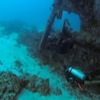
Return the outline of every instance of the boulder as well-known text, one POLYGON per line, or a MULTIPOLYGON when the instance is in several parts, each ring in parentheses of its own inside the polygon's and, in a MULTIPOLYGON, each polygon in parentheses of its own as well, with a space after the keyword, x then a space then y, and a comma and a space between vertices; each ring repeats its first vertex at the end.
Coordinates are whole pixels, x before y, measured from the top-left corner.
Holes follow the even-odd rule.
POLYGON ((94 12, 96 20, 100 22, 100 0, 95 0, 94 8, 94 12))

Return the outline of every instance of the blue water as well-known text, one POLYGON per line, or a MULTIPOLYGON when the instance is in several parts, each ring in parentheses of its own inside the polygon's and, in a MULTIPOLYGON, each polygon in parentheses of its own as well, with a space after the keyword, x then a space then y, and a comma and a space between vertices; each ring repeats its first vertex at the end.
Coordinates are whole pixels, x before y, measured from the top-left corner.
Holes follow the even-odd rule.
MULTIPOLYGON (((52 66, 47 65, 47 60, 45 64, 46 64, 46 65, 42 64, 42 62, 33 55, 29 55, 32 53, 37 50, 38 43, 41 37, 41 36, 37 30, 31 30, 31 25, 32 27, 34 26, 39 30, 45 31, 46 26, 52 10, 52 5, 54 1, 55 0, 0 0, 0 22, 6 22, 8 26, 5 25, 3 28, 1 25, 3 23, 0 23, 0 72, 4 71, 8 71, 18 76, 19 77, 29 77, 26 75, 35 75, 40 78, 50 80, 48 81, 50 82, 45 84, 47 89, 48 87, 49 89, 48 85, 49 83, 50 88, 50 95, 44 96, 43 96, 38 93, 42 92, 40 87, 39 89, 38 84, 42 85, 38 82, 42 82, 41 80, 36 82, 36 86, 39 90, 36 93, 29 90, 23 89, 23 91, 18 95, 18 99, 15 100, 19 100, 65 100, 65 98, 68 100, 78 100, 74 94, 74 91, 73 93, 73 97, 70 92, 71 91, 70 87, 69 87, 65 89, 65 80, 58 76, 58 74, 52 73, 53 69, 53 65, 51 64, 52 66), (19 29, 20 25, 20 22, 17 27, 14 23, 10 25, 9 22, 15 22, 17 21, 25 23, 25 25, 29 25, 29 27, 25 26, 26 27, 20 27, 23 29, 20 31, 15 31, 19 29), (25 33, 25 36, 23 36, 23 33, 25 33), (30 29, 27 31, 28 27, 30 29), (61 93, 60 95, 60 91, 61 89, 61 93), (36 35, 37 37, 34 36, 36 35), (26 44, 24 45, 21 44, 26 44)), ((65 19, 69 19, 70 27, 75 31, 79 31, 80 29, 80 25, 81 23, 80 18, 77 14, 73 13, 68 14, 70 13, 64 11, 62 17, 62 19, 58 19, 56 18, 54 22, 53 27, 55 30, 62 30, 63 23, 65 19)), ((3 92, 5 92, 4 95, 6 94, 7 96, 8 92, 8 89, 6 93, 5 87, 5 82, 3 88, 4 88, 3 92)), ((13 91, 11 87, 11 95, 9 92, 9 96, 12 96, 14 91, 13 91)), ((49 56, 46 55, 43 59, 44 60, 49 56)), ((69 40, 68 42, 68 46, 71 44, 69 40)), ((53 56, 51 55, 49 61, 53 56)), ((60 63, 58 63, 58 68, 60 65, 60 63)), ((41 60, 42 58, 41 56, 43 55, 40 55, 41 60)), ((45 52, 49 54, 51 53, 47 52, 45 52)), ((84 100, 89 100, 85 98, 84 100)), ((59 42, 59 39, 56 41, 59 42)), ((1 83, 3 82, 0 79, 1 83)), ((44 32, 40 32, 41 34, 44 32)), ((34 88, 33 86, 32 84, 32 88, 34 88)), ((41 89, 44 89, 44 85, 43 88, 41 89)), ((1 99, 0 100, 5 100, 3 99, 1 99)), ((51 60, 50 63, 52 62, 51 60)), ((37 77, 36 80, 38 79, 37 77)), ((44 79, 43 82, 44 84, 44 79)), ((5 99, 6 100, 9 98, 5 99)), ((1 98, 1 94, 0 97, 1 98)))
POLYGON ((68 20, 70 24, 70 29, 71 27, 73 31, 79 31, 80 29, 80 23, 81 25, 80 16, 79 18, 78 14, 73 13, 69 13, 65 11, 63 11, 62 19, 57 19, 57 17, 54 23, 54 29, 57 30, 61 30, 63 26, 63 23, 65 19, 69 19, 68 20))
MULTIPOLYGON (((52 5, 54 0, 0 0, 0 21, 9 21, 18 20, 23 21, 28 24, 31 25, 33 25, 38 28, 42 28, 44 30, 46 26, 48 19, 52 10, 52 5)), ((57 19, 54 24, 55 29, 62 29, 62 25, 65 18, 67 18, 69 21, 73 30, 79 30, 80 28, 80 20, 78 15, 74 14, 69 14, 64 12, 61 20, 59 20, 57 19)))
POLYGON ((31 25, 35 25, 36 27, 40 27, 45 25, 46 24, 51 11, 50 8, 53 2, 53 0, 0 0, 0 20, 6 20, 4 21, 13 20, 19 20, 24 21, 29 24, 31 25))

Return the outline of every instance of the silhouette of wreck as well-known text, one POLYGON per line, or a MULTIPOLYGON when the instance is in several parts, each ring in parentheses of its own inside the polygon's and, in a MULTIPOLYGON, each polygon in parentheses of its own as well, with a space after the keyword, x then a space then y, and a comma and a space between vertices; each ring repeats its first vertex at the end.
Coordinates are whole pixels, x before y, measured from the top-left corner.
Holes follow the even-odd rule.
MULTIPOLYGON (((97 69, 100 68, 100 18, 100 0, 78 0, 80 1, 74 0, 54 0, 53 9, 51 13, 50 17, 48 21, 46 29, 40 43, 39 48, 40 50, 44 51, 45 48, 49 50, 51 49, 51 52, 54 50, 56 54, 56 56, 54 57, 54 54, 55 53, 50 53, 50 56, 48 59, 51 60, 58 57, 59 59, 58 63, 59 62, 62 61, 62 65, 70 66, 69 65, 77 66, 82 67, 80 68, 86 71, 84 72, 92 71, 97 69), (80 16, 81 22, 81 28, 80 32, 71 32, 69 28, 68 27, 68 22, 66 19, 64 22, 62 31, 58 37, 50 40, 49 36, 52 29, 52 26, 54 22, 55 18, 61 19, 63 11, 71 12, 76 13, 80 16), (60 54, 64 54, 64 56, 58 56, 60 54), (51 57, 52 55, 53 57, 51 57), (50 42, 52 43, 49 43, 50 42), (58 55, 57 54, 58 52, 58 55), (63 59, 65 60, 62 60, 63 59), (88 69, 90 70, 87 70, 88 69)), ((46 52, 44 54, 49 56, 46 52)), ((58 69, 60 69, 59 66, 58 69)), ((57 66, 56 69, 57 71, 57 66)), ((62 70, 62 67, 61 68, 62 70)))
POLYGON ((41 40, 39 47, 40 49, 44 49, 46 45, 48 38, 49 35, 53 24, 55 19, 56 18, 61 19, 62 17, 63 10, 64 11, 66 11, 70 13, 71 12, 76 13, 80 16, 81 22, 81 30, 83 31, 87 31, 89 32, 98 30, 96 29, 98 28, 94 29, 92 28, 98 26, 99 23, 100 25, 100 18, 99 20, 100 13, 99 15, 100 11, 100 7, 98 7, 98 3, 100 6, 100 1, 98 0, 79 0, 77 3, 77 0, 54 0, 53 9, 52 11, 49 19, 47 25, 43 38, 41 40))

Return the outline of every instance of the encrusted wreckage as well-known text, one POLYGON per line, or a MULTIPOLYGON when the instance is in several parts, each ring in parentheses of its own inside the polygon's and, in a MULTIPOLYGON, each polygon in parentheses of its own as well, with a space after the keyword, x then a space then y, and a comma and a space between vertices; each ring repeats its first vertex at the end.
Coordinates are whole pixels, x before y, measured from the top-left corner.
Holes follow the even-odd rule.
MULTIPOLYGON (((53 51, 53 57, 51 57, 52 54, 50 54, 50 57, 49 61, 53 59, 52 58, 58 58, 56 59, 62 62, 62 64, 63 64, 67 66, 72 65, 79 66, 83 68, 83 69, 87 69, 88 68, 92 70, 97 68, 100 67, 100 29, 100 0, 78 0, 80 1, 74 0, 54 0, 53 9, 46 28, 45 33, 40 43, 39 48, 42 51, 44 51, 44 49, 53 51), (81 28, 80 32, 73 32, 69 29, 67 20, 64 21, 62 32, 59 33, 52 31, 52 27, 54 21, 56 17, 60 19, 62 18, 62 15, 63 11, 71 12, 76 13, 80 16, 81 22, 81 28), (49 38, 51 34, 51 31, 53 35, 54 34, 60 34, 55 37, 53 37, 49 38), (64 54, 64 56, 57 56, 60 54, 64 54), (56 53, 56 57, 54 57, 54 52, 56 53)), ((57 71, 57 68, 56 69, 57 71)))
POLYGON ((81 0, 77 2, 77 0, 54 0, 53 9, 47 25, 44 36, 40 44, 40 48, 44 48, 46 46, 44 46, 47 40, 48 36, 50 33, 50 31, 52 27, 54 21, 56 17, 60 19, 62 18, 62 15, 63 11, 68 11, 69 13, 72 12, 76 13, 80 16, 81 22, 81 30, 86 31, 90 31, 91 29, 92 28, 97 26, 97 28, 100 24, 100 17, 99 19, 100 15, 100 1, 98 0, 81 0))
MULTIPOLYGON (((32 76, 28 75, 28 74, 22 77, 19 77, 9 72, 0 72, 0 100, 17 100, 19 95, 23 90, 23 89, 27 89, 33 92, 34 93, 38 92, 43 95, 45 96, 50 94, 51 89, 49 83, 49 79, 44 79, 40 78, 35 75, 32 76)), ((57 91, 57 89, 54 90, 57 91)))

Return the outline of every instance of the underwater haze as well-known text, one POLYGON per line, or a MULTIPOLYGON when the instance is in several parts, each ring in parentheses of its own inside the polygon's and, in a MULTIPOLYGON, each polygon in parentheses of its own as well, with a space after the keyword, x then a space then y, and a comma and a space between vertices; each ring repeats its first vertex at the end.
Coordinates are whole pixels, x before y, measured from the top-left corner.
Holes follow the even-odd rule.
MULTIPOLYGON (((52 10, 52 5, 54 1, 55 0, 0 0, 0 21, 15 21, 17 20, 22 21, 28 24, 29 25, 33 25, 38 28, 37 29, 41 30, 45 30, 46 25, 52 10)), ((80 19, 78 15, 72 13, 70 14, 66 12, 63 12, 63 15, 61 20, 57 19, 54 24, 55 29, 57 30, 62 29, 63 22, 66 18, 68 19, 70 23, 72 28, 77 31, 80 29, 80 19)))
MULTIPOLYGON (((62 55, 55 52, 55 48, 59 49, 61 47, 62 52, 63 52, 62 47, 60 45, 60 41, 59 41, 61 37, 64 32, 62 31, 63 27, 64 20, 67 18, 73 31, 80 31, 80 25, 81 23, 80 18, 77 14, 73 13, 63 12, 62 19, 55 19, 53 26, 54 31, 50 29, 51 34, 51 38, 47 38, 50 39, 48 43, 47 48, 49 47, 48 45, 50 45, 51 51, 47 50, 45 51, 43 47, 43 52, 38 52, 39 44, 41 43, 41 39, 44 34, 48 21, 49 18, 52 11, 53 7, 52 7, 54 0, 0 0, 0 100, 89 100, 91 99, 87 96, 82 94, 80 94, 79 88, 75 89, 71 87, 66 80, 63 71, 59 68, 64 68, 61 66, 63 66, 62 62, 65 62, 62 55), (53 35, 52 37, 52 33, 54 33, 53 35)), ((64 46, 69 50, 72 48, 72 41, 69 39, 67 42, 64 40, 66 42, 64 46)), ((64 44, 62 40, 61 39, 61 45, 63 44, 64 44)))
POLYGON ((30 25, 34 25, 38 28, 44 28, 45 23, 46 24, 51 11, 50 9, 53 2, 53 0, 0 0, 0 21, 6 21, 19 20, 23 21, 30 25))

